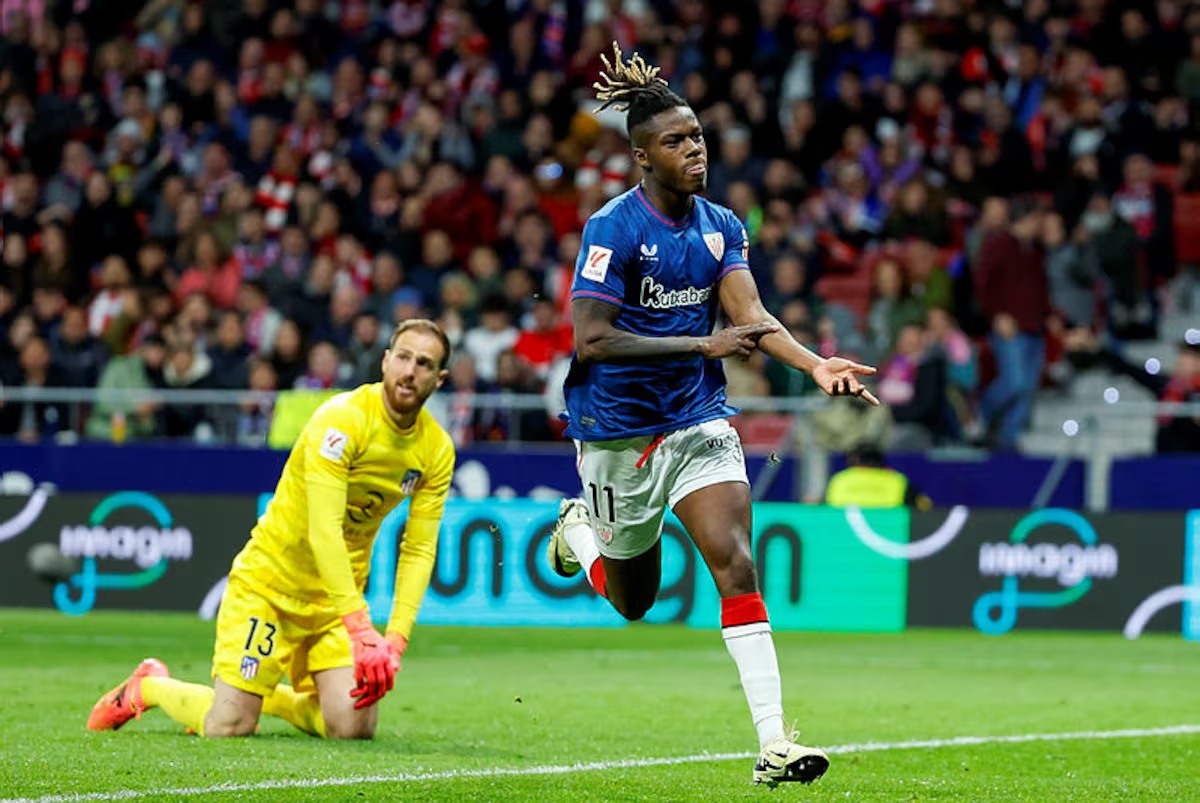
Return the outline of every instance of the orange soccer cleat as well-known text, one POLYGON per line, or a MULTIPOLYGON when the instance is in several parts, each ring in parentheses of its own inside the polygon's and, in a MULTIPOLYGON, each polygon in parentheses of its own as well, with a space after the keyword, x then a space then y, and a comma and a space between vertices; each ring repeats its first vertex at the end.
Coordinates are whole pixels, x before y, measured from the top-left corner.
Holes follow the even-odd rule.
POLYGON ((104 730, 117 730, 131 719, 138 718, 147 707, 142 700, 141 689, 141 680, 146 677, 169 677, 169 670, 163 662, 155 658, 147 658, 140 663, 129 678, 100 698, 92 710, 87 723, 87 729, 95 731, 104 730))

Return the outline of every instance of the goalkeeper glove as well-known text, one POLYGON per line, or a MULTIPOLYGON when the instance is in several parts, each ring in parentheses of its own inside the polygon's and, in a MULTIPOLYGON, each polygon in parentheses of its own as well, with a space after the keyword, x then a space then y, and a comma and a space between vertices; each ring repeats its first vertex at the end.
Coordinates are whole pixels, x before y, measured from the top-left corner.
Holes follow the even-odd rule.
POLYGON ((386 640, 393 646, 396 652, 398 669, 399 667, 399 660, 404 654, 408 645, 408 640, 405 636, 398 632, 388 630, 385 635, 386 640))
POLYGON ((376 704, 393 687, 395 674, 399 667, 399 655, 394 645, 379 633, 372 624, 367 610, 363 609, 343 616, 342 620, 349 632, 353 653, 356 687, 349 693, 357 700, 353 706, 357 709, 376 704))

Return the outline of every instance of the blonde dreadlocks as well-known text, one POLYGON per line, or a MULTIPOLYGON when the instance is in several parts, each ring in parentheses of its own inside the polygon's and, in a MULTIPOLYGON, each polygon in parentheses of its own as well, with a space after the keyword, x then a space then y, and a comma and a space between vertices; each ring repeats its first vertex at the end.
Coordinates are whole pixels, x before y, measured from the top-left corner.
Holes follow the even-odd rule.
POLYGON ((627 61, 618 44, 613 41, 613 58, 611 62, 606 54, 601 55, 606 69, 600 72, 600 80, 593 84, 597 98, 601 103, 597 113, 611 107, 615 110, 627 112, 626 128, 632 139, 634 130, 647 120, 663 111, 687 105, 686 101, 668 88, 666 80, 660 77, 660 68, 647 63, 640 54, 634 52, 627 61))

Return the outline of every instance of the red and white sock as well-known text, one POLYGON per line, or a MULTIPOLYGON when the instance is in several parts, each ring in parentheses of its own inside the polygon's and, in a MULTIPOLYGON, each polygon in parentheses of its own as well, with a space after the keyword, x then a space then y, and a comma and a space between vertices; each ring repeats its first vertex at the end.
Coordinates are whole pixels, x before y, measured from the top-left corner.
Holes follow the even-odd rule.
POLYGON ((606 578, 601 557, 595 542, 595 537, 590 524, 580 523, 565 527, 562 535, 586 573, 589 582, 600 596, 606 597, 606 578))
POLYGON ((722 635, 727 648, 738 669, 742 685, 759 739, 760 747, 785 735, 780 674, 766 609, 760 592, 721 599, 722 635))

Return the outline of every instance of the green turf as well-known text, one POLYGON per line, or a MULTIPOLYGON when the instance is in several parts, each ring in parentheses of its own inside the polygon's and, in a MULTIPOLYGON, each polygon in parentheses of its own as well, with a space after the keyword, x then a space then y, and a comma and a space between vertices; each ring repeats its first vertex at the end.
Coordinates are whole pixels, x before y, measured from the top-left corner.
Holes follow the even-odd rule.
MULTIPOLYGON (((304 737, 277 720, 264 720, 264 734, 250 740, 208 741, 188 737, 158 710, 116 733, 86 733, 83 724, 94 700, 151 653, 167 661, 177 678, 206 680, 212 626, 192 616, 98 613, 74 620, 52 612, 0 611, 0 798, 145 791, 162 800, 702 800, 1196 800, 1200 795, 1200 735, 903 749, 835 755, 827 778, 810 787, 753 788, 748 782, 752 762, 741 760, 531 776, 501 776, 296 787, 296 781, 552 765, 749 751, 755 741, 733 665, 717 633, 654 625, 608 630, 419 628, 396 689, 382 704, 380 733, 373 743, 336 743, 304 737), (249 786, 236 791, 186 796, 168 791, 222 784, 249 786)), ((1200 646, 1170 636, 1127 642, 1117 635, 1018 633, 995 639, 968 632, 925 631, 890 636, 777 633, 787 708, 811 743, 837 745, 975 736, 1112 730, 1200 723, 1200 646)))

